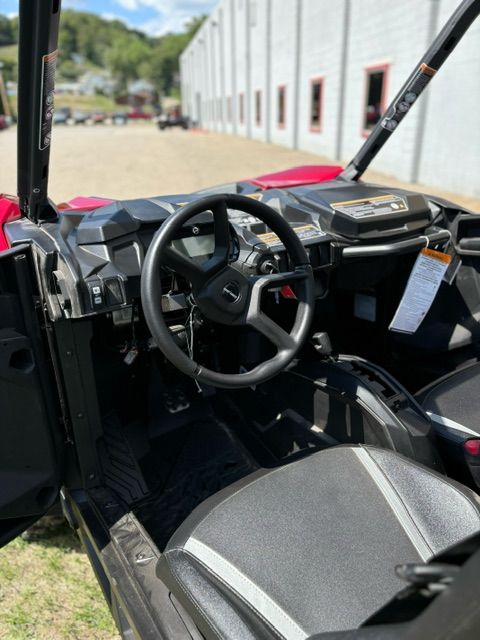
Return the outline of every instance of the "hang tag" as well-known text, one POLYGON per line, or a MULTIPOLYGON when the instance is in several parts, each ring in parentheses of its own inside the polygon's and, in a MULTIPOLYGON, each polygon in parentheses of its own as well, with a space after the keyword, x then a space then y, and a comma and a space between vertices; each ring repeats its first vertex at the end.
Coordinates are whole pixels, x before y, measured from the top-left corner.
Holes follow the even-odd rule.
POLYGON ((452 285, 462 264, 461 256, 454 255, 448 267, 443 279, 446 282, 450 285, 452 285))
POLYGON ((418 256, 411 273, 401 300, 389 328, 392 331, 410 334, 415 333, 429 310, 435 298, 443 278, 452 260, 451 256, 435 250, 423 248, 418 256))

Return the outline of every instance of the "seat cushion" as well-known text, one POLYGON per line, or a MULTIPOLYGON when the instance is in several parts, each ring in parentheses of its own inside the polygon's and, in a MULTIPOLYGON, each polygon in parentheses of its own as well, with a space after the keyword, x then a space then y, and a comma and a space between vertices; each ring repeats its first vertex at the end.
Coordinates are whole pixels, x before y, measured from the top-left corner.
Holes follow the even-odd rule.
POLYGON ((186 608, 206 638, 238 639, 259 638, 289 638, 300 640, 316 633, 356 628, 404 586, 393 569, 398 563, 425 561, 452 544, 480 529, 480 505, 474 493, 394 452, 371 447, 342 446, 323 451, 286 466, 254 473, 202 503, 181 526, 171 539, 158 565, 159 574, 186 608))
POLYGON ((461 432, 468 436, 480 436, 480 420, 478 402, 480 395, 480 362, 453 372, 437 381, 420 392, 417 397, 423 408, 432 418, 434 422, 461 432))

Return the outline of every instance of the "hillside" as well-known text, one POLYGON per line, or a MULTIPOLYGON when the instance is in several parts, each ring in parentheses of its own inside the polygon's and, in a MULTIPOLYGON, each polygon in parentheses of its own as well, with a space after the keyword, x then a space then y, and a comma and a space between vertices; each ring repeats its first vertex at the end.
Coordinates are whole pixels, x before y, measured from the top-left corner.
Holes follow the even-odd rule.
MULTIPOLYGON (((153 83, 158 91, 167 95, 178 91, 178 63, 180 54, 198 29, 204 18, 195 18, 185 25, 184 32, 167 34, 160 37, 150 37, 139 31, 130 28, 119 20, 106 20, 95 14, 67 9, 62 12, 59 45, 60 54, 57 75, 59 80, 74 81, 86 71, 100 69, 110 71, 117 83, 117 91, 121 93, 129 81, 140 79, 146 79, 153 83)), ((16 80, 16 43, 18 39, 18 18, 9 18, 0 14, 0 60, 3 64, 3 72, 6 80, 16 80)))

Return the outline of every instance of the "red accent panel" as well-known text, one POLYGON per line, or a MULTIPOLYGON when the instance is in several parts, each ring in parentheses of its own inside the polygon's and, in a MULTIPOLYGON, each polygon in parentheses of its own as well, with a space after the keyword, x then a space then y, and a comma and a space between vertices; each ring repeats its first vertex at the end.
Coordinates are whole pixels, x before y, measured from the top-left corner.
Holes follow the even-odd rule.
POLYGON ((317 183, 334 179, 343 171, 343 167, 332 165, 307 165, 303 166, 295 167, 286 170, 261 176, 249 180, 247 181, 263 189, 282 188, 291 187, 317 183))
POLYGON ((283 285, 280 292, 283 298, 288 299, 294 299, 296 300, 297 298, 292 288, 288 285, 283 285))
POLYGON ((465 441, 463 444, 464 449, 469 455, 477 457, 480 456, 480 440, 478 439, 472 439, 465 441))
POLYGON ((79 196, 72 199, 65 203, 58 204, 58 208, 60 211, 71 210, 76 210, 89 211, 115 202, 114 200, 106 198, 94 197, 89 197, 79 196))
POLYGON ((0 252, 9 248, 9 244, 4 232, 3 227, 6 223, 17 219, 21 217, 21 215, 17 199, 10 196, 0 194, 0 252))

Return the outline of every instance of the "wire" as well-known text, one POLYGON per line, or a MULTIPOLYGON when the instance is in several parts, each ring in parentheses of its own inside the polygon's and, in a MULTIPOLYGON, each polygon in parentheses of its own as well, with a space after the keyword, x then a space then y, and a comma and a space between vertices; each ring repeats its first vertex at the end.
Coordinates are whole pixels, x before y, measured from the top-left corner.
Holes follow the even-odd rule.
MULTIPOLYGON (((193 354, 194 338, 194 313, 197 306, 193 304, 190 311, 186 324, 186 336, 188 353, 190 358, 194 360, 193 354)), ((199 393, 202 393, 202 388, 197 380, 198 379, 194 379, 196 385, 199 393)))

